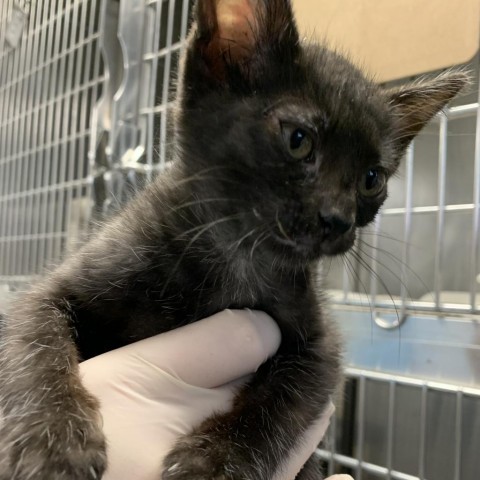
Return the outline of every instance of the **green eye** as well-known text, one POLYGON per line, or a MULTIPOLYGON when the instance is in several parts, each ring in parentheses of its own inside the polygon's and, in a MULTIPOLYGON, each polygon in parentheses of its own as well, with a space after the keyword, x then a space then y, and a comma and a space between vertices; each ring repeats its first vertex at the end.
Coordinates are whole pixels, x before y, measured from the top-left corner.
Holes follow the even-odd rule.
POLYGON ((383 190, 386 183, 386 177, 385 173, 380 170, 373 168, 371 168, 363 175, 360 181, 358 186, 360 194, 366 197, 372 197, 377 195, 383 190))
POLYGON ((303 128, 288 124, 282 126, 283 139, 288 152, 293 159, 297 160, 309 160, 313 151, 314 143, 310 134, 303 128))

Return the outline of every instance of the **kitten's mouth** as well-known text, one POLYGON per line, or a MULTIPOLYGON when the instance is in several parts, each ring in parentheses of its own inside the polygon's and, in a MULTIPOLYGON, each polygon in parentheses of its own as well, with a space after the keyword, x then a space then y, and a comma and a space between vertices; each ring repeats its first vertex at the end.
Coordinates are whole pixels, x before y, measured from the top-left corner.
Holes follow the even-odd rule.
POLYGON ((306 258, 317 258, 324 255, 334 256, 345 252, 353 245, 355 237, 354 229, 339 236, 332 236, 322 232, 307 232, 290 234, 283 228, 277 232, 273 232, 272 235, 276 242, 291 249, 296 253, 306 258))
POLYGON ((272 235, 277 242, 284 246, 290 247, 293 251, 304 257, 313 258, 320 257, 324 255, 337 255, 346 252, 353 245, 354 239, 354 235, 344 236, 333 240, 329 239, 323 239, 310 235, 303 235, 292 238, 286 238, 275 233, 272 235))

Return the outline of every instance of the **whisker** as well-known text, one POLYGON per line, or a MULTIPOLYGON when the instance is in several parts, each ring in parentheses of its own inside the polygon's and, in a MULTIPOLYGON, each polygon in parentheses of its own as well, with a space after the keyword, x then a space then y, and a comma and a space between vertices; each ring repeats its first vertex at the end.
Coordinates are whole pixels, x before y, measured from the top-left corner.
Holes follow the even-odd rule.
POLYGON ((294 241, 288 236, 288 235, 285 231, 281 222, 280 221, 278 214, 278 210, 277 209, 275 220, 276 218, 276 223, 278 227, 280 232, 284 238, 292 242, 294 241))
MULTIPOLYGON (((412 269, 408 263, 403 261, 387 250, 382 248, 373 246, 363 240, 364 244, 370 248, 378 251, 385 255, 393 261, 395 261, 400 265, 408 270, 409 273, 411 273, 426 291, 429 291, 430 289, 420 276, 412 269)), ((364 251, 362 249, 362 253, 363 253, 373 259, 373 257, 369 255, 364 251)), ((407 288, 404 282, 399 278, 403 286, 407 288)), ((379 262, 384 268, 388 268, 384 264, 379 262)), ((410 299, 414 298, 409 293, 410 299)))
POLYGON ((232 220, 240 218, 244 215, 250 213, 245 211, 246 212, 238 212, 229 216, 220 218, 208 223, 209 224, 204 224, 198 225, 188 230, 182 232, 182 233, 175 237, 175 240, 179 240, 181 238, 189 235, 189 234, 200 230, 200 234, 194 236, 192 240, 196 240, 199 236, 210 228, 217 224, 222 223, 228 220, 232 220))
POLYGON ((270 232, 268 231, 267 231, 264 233, 259 235, 253 244, 252 248, 250 252, 250 260, 252 260, 255 249, 269 237, 270 232), (262 237, 263 235, 263 239, 262 237))
POLYGON ((400 239, 399 239, 392 236, 383 232, 383 233, 374 232, 374 231, 363 230, 361 234, 362 238, 364 235, 375 236, 387 239, 401 244, 403 245, 409 243, 404 240, 400 239))
POLYGON ((245 213, 243 212, 220 218, 208 223, 205 225, 201 225, 181 234, 178 238, 182 237, 184 235, 193 231, 198 231, 195 236, 191 238, 189 242, 184 248, 182 253, 177 261, 168 278, 161 292, 161 296, 163 297, 168 286, 175 273, 177 272, 178 268, 186 254, 190 248, 201 235, 215 226, 222 223, 240 218, 245 213))
POLYGON ((377 263, 386 270, 404 286, 410 299, 412 299, 413 298, 407 286, 403 280, 402 276, 398 274, 384 263, 377 258, 371 255, 359 247, 358 248, 359 253, 366 256, 377 263))
POLYGON ((242 242, 245 240, 249 237, 256 233, 257 229, 257 227, 255 227, 246 234, 239 239, 228 247, 228 250, 230 250, 232 255, 236 252, 237 252, 242 242))
POLYGON ((354 280, 356 279, 362 288, 367 298, 367 301, 369 305, 372 315, 373 317, 373 312, 372 305, 370 301, 370 295, 366 287, 357 271, 355 269, 353 265, 347 255, 342 255, 342 259, 344 262, 344 264, 347 269, 352 276, 353 281, 354 280))
POLYGON ((359 253, 354 250, 348 252, 353 256, 354 256, 358 263, 376 278, 384 289, 392 302, 393 307, 394 307, 398 323, 400 323, 400 319, 399 312, 398 308, 389 289, 386 284, 383 280, 373 269, 361 256, 359 253))
POLYGON ((206 204, 206 203, 225 202, 232 202, 232 198, 220 197, 218 198, 204 198, 183 203, 184 204, 177 205, 174 207, 170 207, 169 210, 170 213, 175 213, 182 209, 192 206, 206 204))
POLYGON ((370 295, 368 294, 365 286, 361 279, 360 275, 356 272, 347 255, 342 255, 342 260, 347 270, 352 276, 353 280, 357 279, 364 291, 366 296, 371 315, 370 314, 371 339, 371 343, 373 343, 374 321, 374 313, 375 315, 374 309, 370 300, 370 295))
MULTIPOLYGON (((360 255, 358 252, 352 251, 352 254, 356 255, 358 262, 365 268, 374 275, 383 287, 387 293, 391 300, 395 310, 395 314, 397 319, 397 326, 400 327, 401 318, 400 317, 398 308, 388 288, 383 280, 366 262, 360 255)), ((400 361, 401 349, 401 344, 402 328, 396 328, 398 335, 398 343, 397 360, 400 361)), ((410 295, 406 286, 404 285, 406 289, 408 294, 410 295)))

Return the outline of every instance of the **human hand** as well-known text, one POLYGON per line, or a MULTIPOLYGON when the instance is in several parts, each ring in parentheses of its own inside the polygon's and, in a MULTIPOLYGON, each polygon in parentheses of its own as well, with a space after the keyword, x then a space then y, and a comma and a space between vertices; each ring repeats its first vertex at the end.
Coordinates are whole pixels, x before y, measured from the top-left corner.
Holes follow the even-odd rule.
MULTIPOLYGON (((121 348, 83 362, 80 366, 84 385, 100 400, 104 431, 107 438, 109 466, 103 480, 159 480, 163 458, 172 448, 176 440, 213 413, 229 409, 238 387, 268 358, 274 354, 280 343, 280 330, 270 317, 261 312, 228 310, 198 322, 121 348)), ((315 449, 324 434, 334 409, 332 405, 318 422, 311 427, 285 467, 275 480, 292 480, 315 449)))

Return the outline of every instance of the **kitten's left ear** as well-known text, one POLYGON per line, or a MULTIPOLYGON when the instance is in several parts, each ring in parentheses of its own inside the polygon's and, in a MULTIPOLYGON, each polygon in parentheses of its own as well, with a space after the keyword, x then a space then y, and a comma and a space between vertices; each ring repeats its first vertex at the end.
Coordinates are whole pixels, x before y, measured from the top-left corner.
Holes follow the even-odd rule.
POLYGON ((470 83, 470 78, 467 73, 459 71, 450 71, 431 80, 422 82, 399 88, 385 91, 394 119, 394 134, 397 152, 401 153, 426 124, 440 111, 466 86, 470 83))

